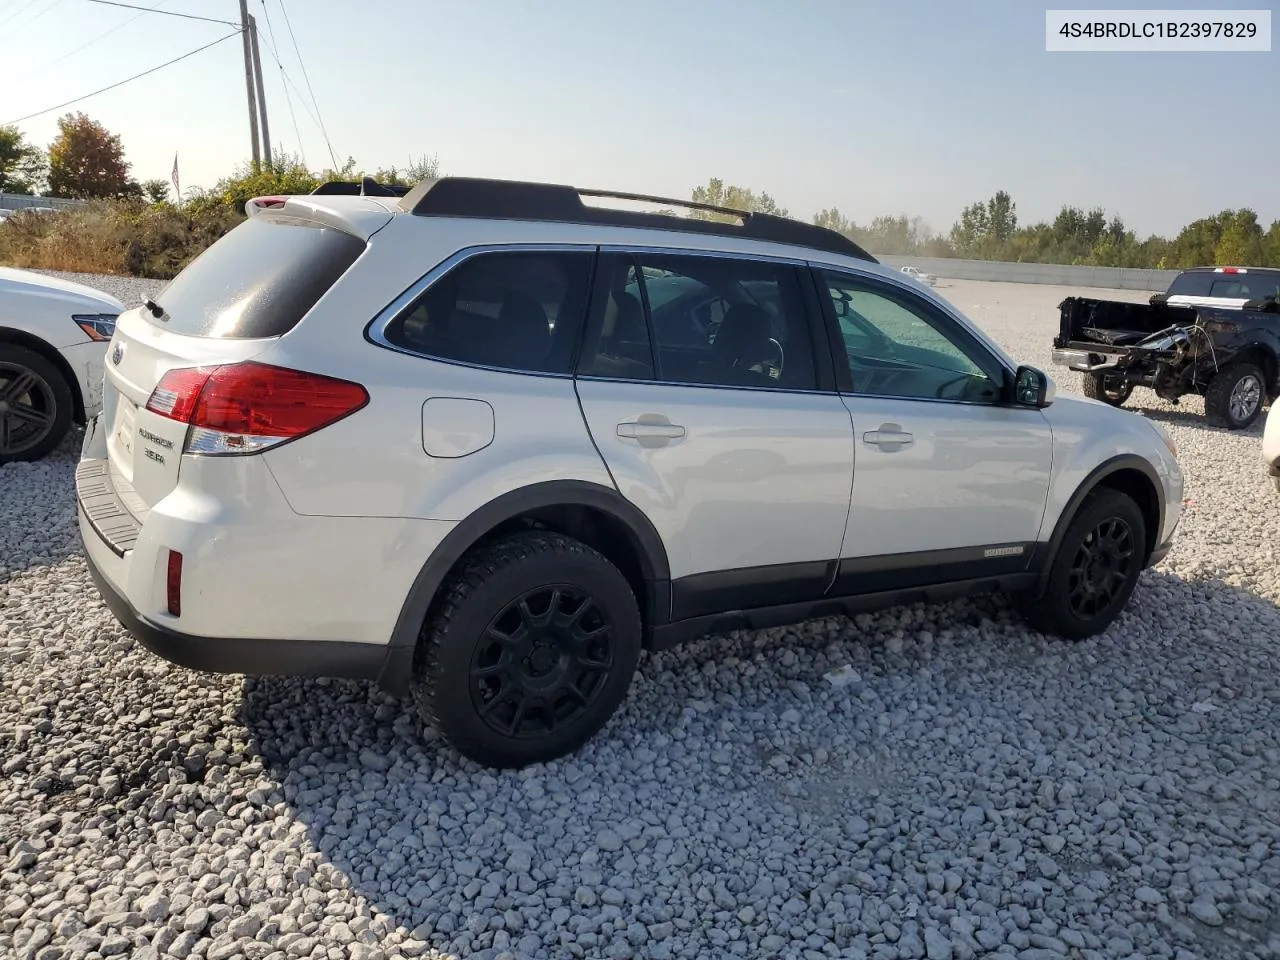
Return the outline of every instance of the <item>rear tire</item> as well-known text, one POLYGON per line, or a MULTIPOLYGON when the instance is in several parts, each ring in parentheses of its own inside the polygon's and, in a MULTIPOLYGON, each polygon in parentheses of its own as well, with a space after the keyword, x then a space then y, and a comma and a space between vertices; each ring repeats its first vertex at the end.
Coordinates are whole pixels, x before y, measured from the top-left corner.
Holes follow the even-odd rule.
POLYGON ((1071 522, 1052 560, 1044 596, 1022 595, 1017 604, 1028 623, 1041 632, 1076 641, 1101 633, 1117 618, 1127 604, 1146 562, 1146 523, 1141 510, 1131 498, 1116 490, 1103 488, 1090 493, 1071 522))
POLYGON ((1131 383, 1117 379, 1114 375, 1109 378, 1103 373, 1084 373, 1083 391, 1085 396, 1108 404, 1117 407, 1121 406, 1131 395, 1133 387, 1131 383))
POLYGON ((61 443, 71 426, 74 402, 70 386, 59 369, 42 355, 25 347, 9 344, 0 344, 0 463, 41 460, 61 443))
POLYGON ((551 532, 530 530, 483 545, 463 560, 442 589, 441 600, 427 622, 416 655, 412 692, 420 714, 461 754, 487 767, 509 768, 553 760, 579 748, 606 724, 625 697, 640 658, 642 631, 638 605, 630 585, 618 569, 597 551, 571 538, 551 532))
POLYGON ((1215 375, 1205 392, 1205 405, 1206 417, 1212 425, 1234 430, 1247 429, 1258 417, 1262 411, 1266 396, 1265 376, 1259 368, 1252 363, 1242 362, 1229 365, 1215 375))

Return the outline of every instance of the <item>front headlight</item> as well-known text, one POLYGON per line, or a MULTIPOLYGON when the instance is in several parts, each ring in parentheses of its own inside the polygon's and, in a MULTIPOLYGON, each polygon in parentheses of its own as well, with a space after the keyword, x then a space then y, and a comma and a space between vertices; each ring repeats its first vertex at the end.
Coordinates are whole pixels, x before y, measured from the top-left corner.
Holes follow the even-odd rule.
POLYGON ((1178 449, 1175 441, 1169 431, 1161 424, 1154 421, 1148 420, 1148 422, 1155 430, 1159 435, 1174 457, 1176 458, 1178 453, 1178 449))
POLYGON ((113 314, 79 314, 71 316, 73 320, 90 339, 97 342, 104 342, 110 340, 115 330, 117 315, 113 314))

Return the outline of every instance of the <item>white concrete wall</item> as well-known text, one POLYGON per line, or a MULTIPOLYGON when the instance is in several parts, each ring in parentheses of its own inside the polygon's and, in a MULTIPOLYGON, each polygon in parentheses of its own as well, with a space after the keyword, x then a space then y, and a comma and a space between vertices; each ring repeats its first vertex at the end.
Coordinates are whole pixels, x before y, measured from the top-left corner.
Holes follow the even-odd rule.
POLYGON ((1091 288, 1151 291, 1165 291, 1179 271, 1100 267, 937 258, 884 256, 877 255, 878 261, 896 268, 909 264, 941 278, 1059 285, 1091 288))
POLYGON ((45 207, 60 210, 82 205, 86 202, 81 200, 40 196, 33 196, 0 192, 0 209, 13 209, 18 210, 27 207, 45 207))

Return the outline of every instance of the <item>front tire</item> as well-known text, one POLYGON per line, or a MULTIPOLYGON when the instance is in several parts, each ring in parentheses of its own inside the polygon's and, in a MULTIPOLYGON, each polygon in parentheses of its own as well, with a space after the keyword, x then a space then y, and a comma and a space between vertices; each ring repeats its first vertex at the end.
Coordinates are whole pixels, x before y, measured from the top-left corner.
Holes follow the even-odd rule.
POLYGON ((57 367, 42 355, 27 348, 11 344, 0 344, 0 464, 22 461, 37 461, 53 451, 64 438, 72 422, 73 398, 70 385, 57 367))
POLYGON ((1235 363, 1221 370, 1210 382, 1205 394, 1205 414, 1211 424, 1233 430, 1246 429, 1261 415, 1266 393, 1264 373, 1252 363, 1235 363))
POLYGON ((1128 399, 1132 392, 1133 384, 1113 376, 1109 378, 1102 373, 1085 373, 1083 380, 1083 392, 1086 397, 1104 402, 1115 407, 1119 407, 1128 399))
POLYGON ((1132 594, 1146 561, 1146 521, 1135 501, 1121 492, 1104 487, 1089 494, 1070 524, 1051 563, 1045 594, 1039 598, 1023 597, 1019 605, 1027 622, 1041 632, 1072 640, 1084 639, 1102 632, 1119 616, 1132 594))
POLYGON ((427 623, 416 654, 413 694, 420 713, 459 753, 487 767, 510 768, 554 760, 579 748, 604 726, 624 699, 639 661, 642 633, 637 599, 623 574, 600 553, 576 540, 553 532, 527 531, 482 546, 463 559, 442 590, 442 599, 427 623))

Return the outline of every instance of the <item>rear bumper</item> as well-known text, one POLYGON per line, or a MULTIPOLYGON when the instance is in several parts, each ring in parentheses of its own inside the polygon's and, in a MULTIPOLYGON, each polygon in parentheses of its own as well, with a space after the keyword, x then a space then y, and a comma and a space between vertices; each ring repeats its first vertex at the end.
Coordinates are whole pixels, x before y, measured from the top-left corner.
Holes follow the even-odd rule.
POLYGON ((1125 356, 1122 351, 1110 350, 1087 350, 1073 345, 1066 347, 1055 347, 1052 352, 1052 363, 1079 372, 1095 372, 1114 369, 1125 356))
POLYGON ((373 678, 389 689, 405 684, 404 652, 394 646, 398 616, 424 563, 455 524, 402 518, 309 516, 292 512, 260 457, 184 458, 177 487, 148 510, 122 506, 129 492, 118 492, 96 419, 89 422, 77 478, 78 521, 85 555, 97 587, 115 616, 141 644, 167 660, 194 669, 218 673, 373 678), (169 552, 181 553, 180 615, 171 614, 166 592, 169 552))
POLYGON ((292 640, 231 638, 219 639, 192 636, 146 621, 106 578, 91 556, 86 557, 91 577, 111 612, 136 640, 151 652, 172 663, 197 671, 256 675, 331 677, 370 680, 379 680, 388 658, 389 646, 335 641, 321 642, 292 640))

